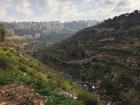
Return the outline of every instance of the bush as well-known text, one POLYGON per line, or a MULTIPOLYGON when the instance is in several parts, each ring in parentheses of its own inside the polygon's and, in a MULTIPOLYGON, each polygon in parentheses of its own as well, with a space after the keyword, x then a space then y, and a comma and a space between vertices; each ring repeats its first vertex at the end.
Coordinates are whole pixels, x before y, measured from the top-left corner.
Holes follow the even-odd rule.
POLYGON ((3 68, 7 68, 8 64, 8 60, 6 59, 6 55, 2 53, 0 53, 0 68, 5 69, 3 68))
POLYGON ((84 102, 85 105, 98 105, 97 98, 96 97, 89 93, 90 94, 84 93, 82 93, 78 95, 78 99, 84 102))
POLYGON ((41 89, 40 88, 39 92, 41 95, 46 96, 50 96, 51 94, 51 90, 50 92, 49 88, 45 87, 41 89))
POLYGON ((3 26, 1 24, 0 27, 0 41, 4 41, 6 33, 6 32, 3 26))
POLYGON ((112 97, 113 100, 115 100, 119 99, 121 88, 117 82, 115 82, 108 80, 104 80, 106 81, 103 81, 101 85, 102 91, 105 91, 104 94, 112 97))
POLYGON ((83 103, 79 101, 66 98, 62 96, 56 95, 54 95, 49 97, 48 96, 47 101, 45 105, 85 105, 83 103))
POLYGON ((11 80, 4 78, 0 78, 0 85, 5 85, 13 82, 11 81, 13 80, 11 80))
POLYGON ((40 94, 44 96, 50 96, 51 95, 51 91, 45 83, 46 82, 44 82, 40 80, 34 80, 31 78, 28 79, 24 82, 29 85, 34 85, 37 89, 40 94))
POLYGON ((6 60, 2 59, 0 59, 0 68, 5 69, 8 67, 8 62, 6 60))

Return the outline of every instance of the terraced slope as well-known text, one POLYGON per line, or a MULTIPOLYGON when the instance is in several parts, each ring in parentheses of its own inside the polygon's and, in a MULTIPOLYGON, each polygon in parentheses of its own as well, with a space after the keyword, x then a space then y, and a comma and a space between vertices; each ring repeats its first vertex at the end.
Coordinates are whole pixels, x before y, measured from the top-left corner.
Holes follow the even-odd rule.
POLYGON ((98 88, 96 91, 100 96, 102 100, 107 101, 114 105, 139 105, 140 103, 140 46, 140 11, 133 11, 135 12, 120 15, 113 18, 114 19, 109 19, 98 25, 93 27, 87 28, 78 32, 77 34, 67 40, 60 43, 54 45, 48 48, 44 48, 36 54, 33 54, 41 61, 64 72, 71 75, 74 78, 79 79, 88 84, 93 84, 98 88))

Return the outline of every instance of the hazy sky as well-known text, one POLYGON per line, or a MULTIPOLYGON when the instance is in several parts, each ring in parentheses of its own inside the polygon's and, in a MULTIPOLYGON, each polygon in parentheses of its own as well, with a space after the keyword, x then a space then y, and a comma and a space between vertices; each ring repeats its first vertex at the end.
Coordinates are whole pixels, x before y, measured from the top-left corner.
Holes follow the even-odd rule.
POLYGON ((130 12, 136 9, 140 9, 140 0, 0 0, 0 21, 43 21, 58 20, 62 21, 81 20, 89 20, 87 19, 94 20, 101 20, 117 15, 122 14, 120 13, 130 12))

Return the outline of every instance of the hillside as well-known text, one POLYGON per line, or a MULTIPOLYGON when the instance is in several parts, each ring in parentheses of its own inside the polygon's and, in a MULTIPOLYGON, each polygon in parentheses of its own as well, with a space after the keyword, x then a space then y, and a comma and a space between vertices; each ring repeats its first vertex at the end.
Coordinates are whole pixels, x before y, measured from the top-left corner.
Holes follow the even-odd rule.
POLYGON ((41 60, 44 63, 56 68, 57 70, 65 72, 66 74, 70 74, 74 79, 82 80, 82 82, 87 83, 87 86, 90 86, 90 84, 94 84, 97 88, 96 92, 100 95, 101 99, 105 101, 105 102, 109 102, 113 105, 139 105, 140 103, 140 46, 140 11, 133 11, 135 12, 120 15, 115 17, 111 19, 106 20, 98 25, 91 27, 85 29, 78 32, 72 37, 60 43, 59 43, 47 48, 43 48, 37 53, 33 55, 41 60))
POLYGON ((0 51, 0 104, 12 104, 17 105, 21 104, 32 105, 30 104, 37 105, 85 105, 90 105, 89 102, 96 104, 97 101, 95 96, 86 91, 85 91, 79 87, 74 86, 71 82, 65 79, 62 74, 55 71, 51 68, 42 64, 36 60, 25 54, 20 53, 13 48, 2 45, 1 44, 0 51), (91 99, 87 97, 92 97, 92 99, 91 99))

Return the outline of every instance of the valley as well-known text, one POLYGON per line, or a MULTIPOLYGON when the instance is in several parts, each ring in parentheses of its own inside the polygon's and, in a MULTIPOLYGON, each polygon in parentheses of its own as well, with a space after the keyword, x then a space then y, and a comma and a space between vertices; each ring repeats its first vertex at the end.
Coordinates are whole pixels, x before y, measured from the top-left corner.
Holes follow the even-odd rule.
POLYGON ((94 86, 99 88, 96 91, 97 94, 100 95, 101 100, 104 100, 105 102, 109 102, 113 105, 140 105, 139 96, 140 68, 140 49, 139 51, 140 45, 140 33, 139 28, 140 20, 139 22, 140 16, 140 11, 135 11, 129 14, 124 14, 115 17, 111 19, 106 20, 98 25, 92 27, 86 28, 78 32, 70 38, 59 43, 53 45, 49 47, 44 48, 35 54, 33 55, 45 64, 49 65, 56 68, 56 70, 61 71, 67 74, 72 76, 73 79, 79 80, 83 83, 82 88, 88 84, 94 84, 94 86))
POLYGON ((128 13, 123 14, 110 18, 99 23, 98 21, 78 21, 66 22, 62 23, 58 21, 42 22, 1 22, 0 29, 0 105, 140 105, 140 10, 135 10, 135 11, 128 13))

